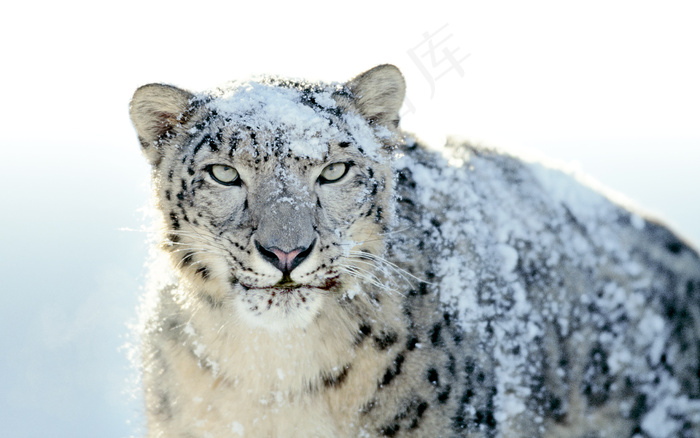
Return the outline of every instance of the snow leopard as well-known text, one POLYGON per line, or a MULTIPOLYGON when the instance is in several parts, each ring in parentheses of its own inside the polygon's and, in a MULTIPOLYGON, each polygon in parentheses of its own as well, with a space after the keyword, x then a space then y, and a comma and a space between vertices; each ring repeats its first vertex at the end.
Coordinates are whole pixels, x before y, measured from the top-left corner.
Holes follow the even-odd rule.
POLYGON ((399 128, 399 116, 405 93, 405 80, 396 66, 380 65, 344 82, 318 82, 274 76, 254 77, 197 94, 164 83, 145 85, 135 92, 129 110, 145 157, 151 165, 154 203, 161 215, 158 245, 170 260, 163 268, 172 277, 155 292, 142 332, 142 365, 148 438, 265 437, 638 437, 700 437, 700 257, 690 244, 656 220, 589 182, 584 176, 493 148, 452 140, 434 149, 399 128))

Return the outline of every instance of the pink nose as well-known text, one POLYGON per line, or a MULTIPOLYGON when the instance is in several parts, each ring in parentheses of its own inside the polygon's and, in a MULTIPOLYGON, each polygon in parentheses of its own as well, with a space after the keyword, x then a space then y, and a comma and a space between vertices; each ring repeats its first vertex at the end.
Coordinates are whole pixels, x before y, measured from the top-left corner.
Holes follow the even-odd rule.
POLYGON ((285 275, 287 276, 311 254, 315 241, 310 244, 307 248, 297 248, 289 252, 284 251, 274 246, 267 248, 256 241, 255 245, 258 251, 263 258, 278 269, 285 275))
POLYGON ((288 253, 280 250, 276 248, 272 248, 271 251, 277 258, 278 260, 276 267, 284 272, 290 272, 293 268, 293 263, 295 259, 302 251, 301 249, 296 249, 288 253))

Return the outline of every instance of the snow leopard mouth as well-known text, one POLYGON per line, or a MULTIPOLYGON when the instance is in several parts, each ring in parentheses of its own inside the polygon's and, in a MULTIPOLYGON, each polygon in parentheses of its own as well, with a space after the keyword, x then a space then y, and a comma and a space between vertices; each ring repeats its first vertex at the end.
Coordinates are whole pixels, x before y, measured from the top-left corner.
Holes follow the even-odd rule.
POLYGON ((319 285, 303 284, 297 283, 284 279, 275 285, 262 287, 247 285, 237 280, 233 282, 241 286, 246 292, 270 292, 273 296, 278 293, 282 294, 293 293, 303 291, 316 291, 331 292, 338 289, 340 285, 340 283, 337 276, 325 280, 323 284, 319 285))

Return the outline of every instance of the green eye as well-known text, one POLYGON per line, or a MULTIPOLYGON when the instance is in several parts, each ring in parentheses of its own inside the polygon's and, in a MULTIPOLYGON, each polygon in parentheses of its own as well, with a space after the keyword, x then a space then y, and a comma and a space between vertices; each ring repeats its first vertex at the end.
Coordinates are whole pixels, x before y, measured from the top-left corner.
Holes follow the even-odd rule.
POLYGON ((350 166, 345 163, 332 163, 325 167, 321 173, 318 181, 322 184, 335 182, 341 179, 347 172, 350 166))
POLYGON ((240 181, 239 175, 236 169, 232 167, 225 165, 220 164, 216 164, 209 167, 209 173, 213 180, 223 185, 231 186, 235 185, 239 185, 240 181))

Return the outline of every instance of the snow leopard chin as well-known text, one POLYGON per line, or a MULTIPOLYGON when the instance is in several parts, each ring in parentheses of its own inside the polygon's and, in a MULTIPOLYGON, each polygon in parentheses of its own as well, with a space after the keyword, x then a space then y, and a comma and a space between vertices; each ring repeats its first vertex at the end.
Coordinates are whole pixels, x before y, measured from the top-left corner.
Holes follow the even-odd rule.
POLYGON ((293 328, 304 328, 312 323, 321 310, 329 292, 323 289, 305 286, 300 286, 292 288, 275 287, 263 288, 249 288, 239 284, 235 291, 234 305, 241 320, 252 328, 263 328, 269 331, 275 332, 293 328))

